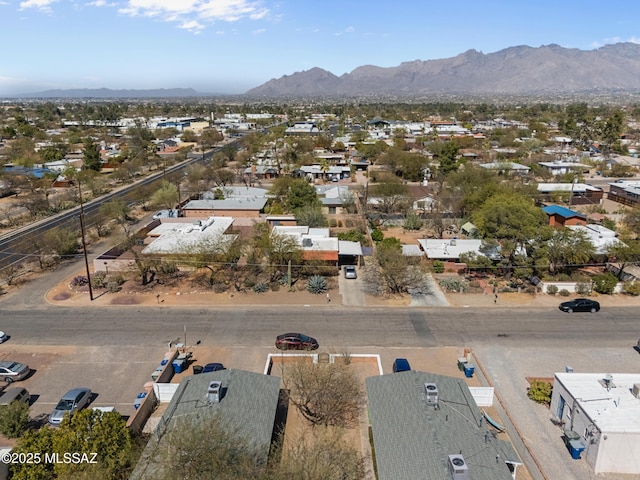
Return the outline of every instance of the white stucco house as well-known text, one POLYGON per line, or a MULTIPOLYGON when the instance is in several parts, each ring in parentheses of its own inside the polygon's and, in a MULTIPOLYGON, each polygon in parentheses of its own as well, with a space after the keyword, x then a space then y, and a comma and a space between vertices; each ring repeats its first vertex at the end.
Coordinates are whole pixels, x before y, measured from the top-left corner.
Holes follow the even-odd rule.
POLYGON ((550 409, 551 413, 563 424, 565 443, 569 453, 582 449, 579 453, 593 469, 595 474, 606 473, 614 473, 640 475, 640 373, 555 373, 550 409))

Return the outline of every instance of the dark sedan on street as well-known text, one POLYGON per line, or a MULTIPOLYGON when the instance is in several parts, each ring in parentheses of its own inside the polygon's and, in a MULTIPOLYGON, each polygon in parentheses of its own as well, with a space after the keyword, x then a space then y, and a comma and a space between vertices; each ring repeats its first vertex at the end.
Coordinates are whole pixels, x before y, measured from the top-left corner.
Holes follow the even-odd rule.
POLYGON ((563 311, 568 313, 579 312, 588 312, 595 313, 600 310, 600 305, 598 301, 582 298, 578 298, 567 302, 563 302, 559 305, 559 309, 563 311))
POLYGON ((285 350, 316 350, 319 346, 317 340, 304 334, 296 333, 287 333, 278 336, 275 342, 276 349, 285 350))

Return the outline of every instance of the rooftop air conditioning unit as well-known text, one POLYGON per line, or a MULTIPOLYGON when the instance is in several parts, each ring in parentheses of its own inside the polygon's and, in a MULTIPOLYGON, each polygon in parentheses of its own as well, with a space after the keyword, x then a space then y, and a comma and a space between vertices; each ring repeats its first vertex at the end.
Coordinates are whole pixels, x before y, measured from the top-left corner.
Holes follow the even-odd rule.
POLYGON ((456 454, 448 456, 448 467, 452 480, 469 480, 469 476, 468 469, 467 465, 462 455, 456 454))
POLYGON ((220 401, 221 381, 211 381, 207 389, 207 401, 210 403, 219 403, 220 401))
POLYGON ((456 246, 457 244, 457 243, 456 239, 451 239, 450 242, 450 246, 456 246))
POLYGON ((637 383, 633 385, 632 392, 633 396, 639 399, 640 399, 640 383, 637 383))
POLYGON ((438 389, 436 383, 425 383, 424 385, 426 400, 427 405, 438 405, 439 401, 438 396, 438 389))

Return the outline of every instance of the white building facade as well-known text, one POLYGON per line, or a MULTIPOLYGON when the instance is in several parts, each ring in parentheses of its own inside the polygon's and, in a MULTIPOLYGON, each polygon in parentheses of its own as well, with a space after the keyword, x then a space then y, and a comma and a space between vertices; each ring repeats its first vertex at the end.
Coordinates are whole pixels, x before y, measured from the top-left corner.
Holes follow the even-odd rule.
POLYGON ((613 374, 593 373, 572 373, 555 373, 550 411, 563 425, 565 435, 576 436, 576 441, 584 446, 582 456, 593 469, 596 474, 603 473, 640 474, 640 373, 633 374, 617 373, 613 374))

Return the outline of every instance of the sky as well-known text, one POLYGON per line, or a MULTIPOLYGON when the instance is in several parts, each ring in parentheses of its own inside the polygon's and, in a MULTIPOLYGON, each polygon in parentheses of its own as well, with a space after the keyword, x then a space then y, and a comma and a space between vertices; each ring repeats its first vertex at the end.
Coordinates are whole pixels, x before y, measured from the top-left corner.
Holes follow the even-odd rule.
POLYGON ((473 49, 488 54, 513 46, 526 45, 533 47, 551 44, 586 50, 620 42, 640 42, 640 0, 614 0, 607 2, 591 0, 497 0, 448 2, 440 0, 249 0, 0 0, 0 96, 44 91, 50 89, 91 88, 129 89, 192 88, 201 93, 216 94, 240 94, 271 79, 316 67, 341 75, 363 65, 390 67, 409 61, 448 58, 473 49))

